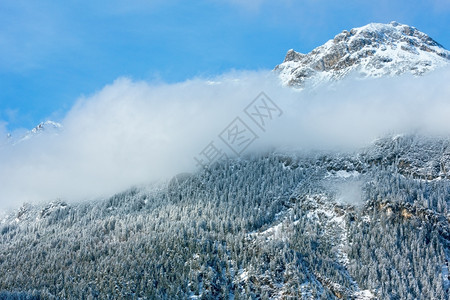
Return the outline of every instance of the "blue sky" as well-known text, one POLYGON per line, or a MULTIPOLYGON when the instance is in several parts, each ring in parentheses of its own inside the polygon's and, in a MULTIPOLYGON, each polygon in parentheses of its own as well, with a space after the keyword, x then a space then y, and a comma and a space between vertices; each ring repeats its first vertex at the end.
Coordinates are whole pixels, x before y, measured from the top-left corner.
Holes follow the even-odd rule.
POLYGON ((177 82, 196 77, 209 77, 233 70, 250 70, 271 69, 282 61, 287 50, 291 48, 301 52, 307 52, 322 44, 344 29, 361 26, 371 22, 387 23, 393 20, 416 27, 446 47, 450 48, 450 0, 415 1, 299 0, 282 0, 278 1, 260 0, 243 1, 235 0, 219 0, 189 1, 165 0, 53 1, 44 0, 38 1, 3 0, 0 5, 0 125, 11 131, 21 128, 32 128, 39 122, 49 119, 60 120, 80 96, 94 93, 121 76, 152 82, 177 82))

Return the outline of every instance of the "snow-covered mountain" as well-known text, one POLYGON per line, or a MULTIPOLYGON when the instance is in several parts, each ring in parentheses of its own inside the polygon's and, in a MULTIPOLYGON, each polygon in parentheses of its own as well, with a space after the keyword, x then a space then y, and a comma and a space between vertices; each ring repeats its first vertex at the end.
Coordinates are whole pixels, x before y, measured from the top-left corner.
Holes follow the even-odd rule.
POLYGON ((31 130, 27 132, 24 136, 23 136, 17 141, 24 141, 34 137, 45 133, 46 134, 56 134, 62 129, 62 125, 59 123, 53 121, 47 120, 49 121, 42 122, 35 127, 31 130))
POLYGON ((49 120, 48 120, 38 124, 37 126, 23 134, 17 137, 14 136, 10 134, 9 133, 6 139, 7 143, 7 144, 14 145, 34 138, 43 134, 58 134, 63 128, 62 124, 49 120))
MULTIPOLYGON (((132 188, 108 198, 81 203, 67 203, 61 198, 46 204, 27 204, 0 220, 0 299, 303 299, 449 299, 450 291, 449 263, 450 259, 450 137, 428 137, 404 134, 383 137, 356 152, 273 153, 257 154, 217 162, 207 170, 178 175, 168 183, 132 188)), ((275 67, 286 85, 301 87, 309 78, 318 82, 341 79, 354 71, 361 76, 390 76, 406 73, 418 75, 447 64, 450 59, 449 52, 425 34, 412 27, 391 22, 391 24, 373 24, 343 32, 305 56, 290 49, 283 64, 275 67)), ((27 140, 44 133, 56 133, 62 128, 60 124, 49 121, 40 124, 20 139, 27 140)))
POLYGON ((42 122, 30 131, 31 134, 38 134, 45 131, 49 131, 57 129, 59 129, 63 126, 61 124, 53 121, 47 120, 49 121, 42 122))
POLYGON ((284 62, 274 68, 284 84, 297 87, 302 87, 306 81, 311 79, 314 84, 326 81, 340 79, 352 73, 360 77, 373 77, 390 76, 408 73, 419 75, 448 64, 450 60, 450 52, 426 34, 413 27, 395 22, 388 24, 372 23, 362 27, 352 29, 349 31, 345 30, 323 45, 316 48, 306 55, 290 49, 287 53, 284 62))

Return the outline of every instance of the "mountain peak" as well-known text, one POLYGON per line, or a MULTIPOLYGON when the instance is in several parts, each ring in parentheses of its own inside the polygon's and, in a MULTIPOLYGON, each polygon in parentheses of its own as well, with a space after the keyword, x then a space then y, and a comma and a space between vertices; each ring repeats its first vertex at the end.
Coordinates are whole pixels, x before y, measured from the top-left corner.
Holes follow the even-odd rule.
POLYGON ((15 138, 9 134, 7 139, 9 144, 15 145, 17 144, 33 138, 42 134, 57 134, 61 131, 63 127, 60 123, 48 120, 38 124, 37 126, 27 132, 19 138, 15 138))
POLYGON ((59 123, 52 121, 49 120, 44 122, 39 123, 36 127, 31 130, 31 133, 35 134, 43 131, 50 130, 58 129, 62 127, 63 126, 59 123))
POLYGON ((306 80, 311 79, 317 82, 340 79, 352 72, 356 72, 360 77, 375 77, 399 75, 405 73, 410 73, 414 75, 419 75, 450 63, 450 52, 426 34, 413 27, 395 22, 387 24, 371 23, 361 27, 343 31, 323 45, 316 48, 307 54, 298 53, 292 49, 287 52, 284 62, 276 67, 284 84, 300 87, 304 85, 306 80))

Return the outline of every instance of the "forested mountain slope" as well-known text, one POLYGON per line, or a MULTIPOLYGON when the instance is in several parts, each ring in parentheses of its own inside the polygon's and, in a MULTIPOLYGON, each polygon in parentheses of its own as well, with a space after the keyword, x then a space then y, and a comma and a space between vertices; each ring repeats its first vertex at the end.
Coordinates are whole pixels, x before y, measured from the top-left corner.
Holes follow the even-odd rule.
POLYGON ((219 162, 209 169, 193 174, 184 174, 167 183, 134 188, 110 198, 82 204, 72 204, 56 201, 44 206, 24 205, 19 211, 5 219, 0 226, 0 296, 82 299, 99 298, 173 299, 177 298, 208 299, 232 298, 237 299, 311 299, 371 299, 448 299, 449 223, 450 181, 444 173, 423 166, 447 165, 446 140, 404 136, 380 140, 357 153, 285 154, 273 153, 219 162), (420 155, 425 147, 429 156, 420 155))

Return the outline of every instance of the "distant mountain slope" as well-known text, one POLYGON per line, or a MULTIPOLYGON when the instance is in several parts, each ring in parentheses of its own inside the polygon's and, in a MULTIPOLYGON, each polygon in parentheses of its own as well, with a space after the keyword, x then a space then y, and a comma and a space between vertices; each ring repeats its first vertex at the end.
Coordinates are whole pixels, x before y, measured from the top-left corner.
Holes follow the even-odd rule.
POLYGON ((388 24, 372 23, 362 27, 349 30, 345 30, 323 45, 316 48, 306 55, 292 50, 288 51, 284 61, 275 68, 284 84, 297 87, 303 86, 306 80, 312 79, 316 84, 325 81, 340 79, 353 72, 362 77, 371 77, 390 76, 408 73, 419 75, 450 63, 450 52, 427 35, 413 27, 395 22, 388 24))
POLYGON ((19 136, 14 136, 10 134, 7 135, 5 141, 4 145, 15 145, 22 142, 32 139, 43 134, 58 134, 63 128, 62 124, 49 120, 39 123, 36 127, 19 136))

